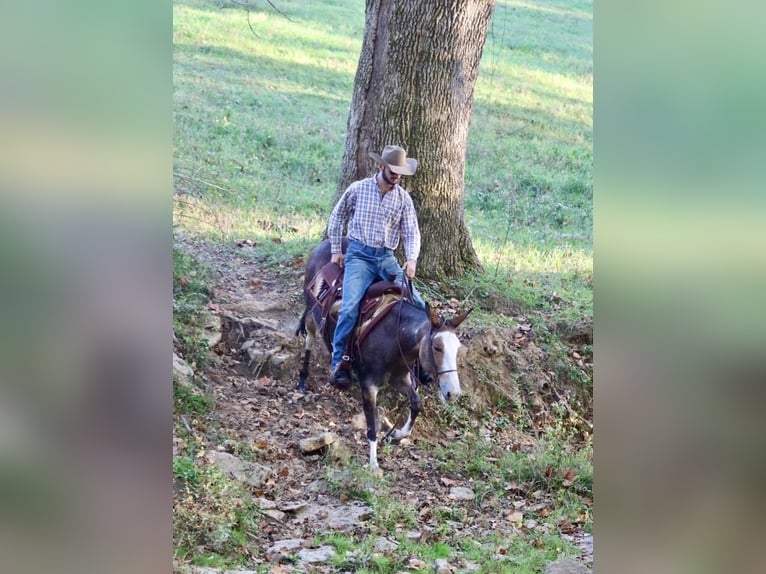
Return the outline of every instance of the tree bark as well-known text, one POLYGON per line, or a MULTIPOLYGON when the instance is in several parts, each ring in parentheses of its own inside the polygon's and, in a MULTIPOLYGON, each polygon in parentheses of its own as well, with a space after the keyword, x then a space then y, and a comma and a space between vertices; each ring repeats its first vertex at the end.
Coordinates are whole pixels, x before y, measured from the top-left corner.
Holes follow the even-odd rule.
POLYGON ((367 0, 365 29, 348 118, 346 140, 335 200, 354 181, 370 175, 375 169, 374 161, 368 155, 371 150, 379 154, 386 144, 400 145, 419 161, 416 174, 407 178, 403 185, 411 194, 417 210, 423 242, 418 263, 418 276, 425 277, 457 276, 467 271, 481 269, 463 219, 464 173, 465 155, 474 87, 494 0, 367 0))

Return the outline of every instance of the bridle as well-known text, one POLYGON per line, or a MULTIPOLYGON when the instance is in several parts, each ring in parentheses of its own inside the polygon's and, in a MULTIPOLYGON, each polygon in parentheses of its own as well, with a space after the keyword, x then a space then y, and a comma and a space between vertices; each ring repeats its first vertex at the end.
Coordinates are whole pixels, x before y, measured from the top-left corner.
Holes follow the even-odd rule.
MULTIPOLYGON (((431 361, 437 369, 436 362, 433 356, 433 339, 438 333, 441 328, 444 324, 444 320, 442 317, 439 327, 433 329, 429 339, 430 348, 429 349, 431 357, 431 361)), ((438 377, 444 374, 452 372, 457 372, 457 369, 446 369, 442 370, 436 370, 436 376, 438 377)))
MULTIPOLYGON (((431 325, 429 336, 429 356, 430 362, 435 368, 437 378, 442 375, 453 372, 458 372, 457 368, 451 369, 438 370, 433 352, 433 342, 434 338, 442 328, 446 321, 444 317, 440 317, 440 321, 438 326, 431 325)), ((411 280, 404 274, 402 280, 404 290, 402 300, 414 304, 412 295, 413 291, 411 280)), ((411 366, 410 369, 413 388, 417 387, 417 381, 419 377, 415 376, 414 370, 411 366)), ((401 312, 402 307, 400 302, 398 318, 397 332, 400 332, 401 312)), ((402 358, 406 363, 405 355, 401 347, 401 341, 398 341, 400 354, 402 358)))

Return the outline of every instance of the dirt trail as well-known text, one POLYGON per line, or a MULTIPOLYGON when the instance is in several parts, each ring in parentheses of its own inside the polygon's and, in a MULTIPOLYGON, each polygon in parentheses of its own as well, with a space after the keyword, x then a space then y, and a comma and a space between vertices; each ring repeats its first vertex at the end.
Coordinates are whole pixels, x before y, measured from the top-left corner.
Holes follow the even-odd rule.
MULTIPOLYGON (((220 273, 211 303, 211 338, 216 340, 215 353, 203 373, 206 391, 215 395, 213 414, 202 429, 208 442, 243 459, 269 467, 273 473, 262 485, 252 488, 252 494, 276 510, 264 519, 256 544, 266 553, 275 541, 295 538, 310 539, 316 530, 328 530, 328 515, 314 509, 354 505, 328 481, 342 468, 319 455, 303 455, 297 445, 304 439, 329 431, 336 434, 351 457, 361 465, 367 462, 368 450, 358 388, 340 391, 328 385, 329 355, 319 340, 313 349, 308 393, 295 392, 303 347, 302 339, 293 335, 301 310, 302 261, 297 260, 278 266, 257 262, 250 245, 244 244, 235 252, 217 252, 208 247, 189 246, 200 258, 207 261, 220 273)), ((420 388, 424 406, 410 439, 379 451, 379 462, 388 479, 390 495, 417 510, 419 519, 416 530, 422 542, 439 538, 444 526, 444 510, 459 507, 463 519, 449 523, 453 535, 482 536, 500 530, 515 531, 513 494, 499 498, 493 495, 466 501, 455 500, 450 489, 455 486, 481 491, 467 473, 444 474, 428 445, 447 445, 462 433, 436 423, 437 400, 435 388, 420 388)), ((475 372, 492 373, 499 380, 508 380, 510 368, 531 369, 540 351, 527 339, 523 345, 512 346, 526 337, 524 329, 499 329, 479 334, 470 326, 470 317, 460 331, 466 350, 463 364, 472 366, 460 372, 466 400, 476 414, 487 408, 492 397, 507 392, 501 384, 497 389, 478 384, 475 372)), ((400 398, 381 393, 381 405, 391 422, 406 415, 400 398)), ((524 438, 514 431, 512 423, 504 429, 492 428, 492 441, 523 446, 524 438)), ((344 525, 339 529, 363 532, 359 523, 344 525)))

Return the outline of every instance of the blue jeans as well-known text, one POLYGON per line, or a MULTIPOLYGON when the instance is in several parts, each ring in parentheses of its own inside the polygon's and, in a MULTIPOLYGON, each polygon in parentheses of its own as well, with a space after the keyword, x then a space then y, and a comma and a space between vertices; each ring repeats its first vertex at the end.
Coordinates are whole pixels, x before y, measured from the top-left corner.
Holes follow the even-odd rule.
MULTIPOLYGON (((403 271, 390 249, 370 247, 351 239, 347 248, 344 261, 344 275, 342 293, 342 302, 337 325, 334 333, 331 365, 333 369, 340 361, 345 351, 347 338, 353 329, 357 321, 359 313, 359 305, 368 287, 377 280, 386 280, 394 273, 396 280, 402 281, 403 271)), ((425 309, 425 303, 413 286, 413 300, 416 305, 425 309)))

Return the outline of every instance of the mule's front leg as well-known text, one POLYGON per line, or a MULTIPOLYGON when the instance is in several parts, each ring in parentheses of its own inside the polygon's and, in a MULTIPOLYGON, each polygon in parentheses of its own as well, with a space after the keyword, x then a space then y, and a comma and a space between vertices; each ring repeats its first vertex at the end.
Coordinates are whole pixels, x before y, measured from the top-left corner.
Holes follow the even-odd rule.
POLYGON ((308 375, 308 371, 310 360, 311 353, 311 349, 306 348, 303 360, 302 367, 299 373, 299 381, 295 389, 300 392, 305 392, 307 387, 306 383, 308 375))
POLYGON ((421 400, 415 389, 414 385, 411 380, 409 372, 404 377, 396 382, 396 387, 398 391, 407 396, 410 408, 408 419, 400 429, 396 429, 390 433, 390 437, 394 440, 400 440, 409 436, 411 432, 416 418, 421 408, 421 400))
POLYGON ((369 447, 369 467, 371 472, 378 475, 382 474, 377 462, 376 413, 377 408, 376 404, 378 388, 375 384, 365 379, 361 384, 363 408, 365 416, 367 428, 367 436, 369 447))
POLYGON ((300 392, 305 392, 307 387, 306 383, 308 376, 311 352, 312 347, 315 339, 316 330, 312 315, 304 311, 304 316, 301 318, 301 322, 305 336, 304 355, 301 369, 299 373, 299 381, 295 389, 300 392))

